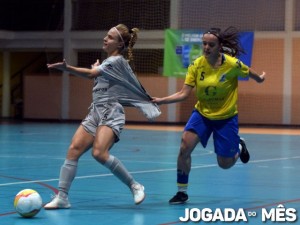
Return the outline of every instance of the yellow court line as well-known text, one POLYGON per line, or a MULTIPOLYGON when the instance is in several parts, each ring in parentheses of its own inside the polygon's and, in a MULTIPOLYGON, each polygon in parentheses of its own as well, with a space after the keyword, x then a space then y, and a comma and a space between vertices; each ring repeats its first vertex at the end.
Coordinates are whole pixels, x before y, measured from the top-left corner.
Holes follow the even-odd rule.
MULTIPOLYGON (((239 133, 259 134, 277 134, 296 135, 300 135, 300 129, 284 128, 271 128, 251 127, 252 128, 244 127, 240 127, 239 131, 241 132, 239 133)), ((146 125, 142 124, 144 125, 127 125, 126 124, 125 129, 144 130, 166 131, 183 131, 184 126, 176 125, 177 126, 169 125, 146 125)))
POLYGON ((260 134, 273 134, 290 135, 300 135, 300 129, 282 128, 261 128, 257 127, 259 128, 240 128, 240 133, 260 134))

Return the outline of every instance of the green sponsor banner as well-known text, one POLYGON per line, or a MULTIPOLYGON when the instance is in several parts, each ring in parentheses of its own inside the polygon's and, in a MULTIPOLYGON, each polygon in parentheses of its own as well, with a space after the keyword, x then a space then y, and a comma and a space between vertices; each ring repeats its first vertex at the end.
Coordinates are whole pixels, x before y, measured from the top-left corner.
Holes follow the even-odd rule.
MULTIPOLYGON (((203 31, 199 30, 184 30, 166 29, 165 34, 164 63, 163 74, 165 76, 181 77, 184 78, 186 74, 188 66, 197 58, 202 55, 202 39, 203 31)), ((244 48, 247 54, 242 54, 239 58, 242 62, 249 66, 251 66, 252 51, 253 47, 254 36, 254 32, 241 32, 239 37, 241 42, 242 47, 244 48)))
POLYGON ((185 77, 189 64, 197 58, 202 54, 202 36, 203 32, 196 30, 184 30, 167 29, 165 32, 165 37, 164 60, 164 65, 163 74, 164 76, 185 77))

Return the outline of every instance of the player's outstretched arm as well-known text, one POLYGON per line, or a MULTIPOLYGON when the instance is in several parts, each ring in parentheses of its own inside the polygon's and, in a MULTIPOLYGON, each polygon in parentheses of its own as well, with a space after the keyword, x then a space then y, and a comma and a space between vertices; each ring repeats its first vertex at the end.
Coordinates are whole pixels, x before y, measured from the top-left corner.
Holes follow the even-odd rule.
POLYGON ((152 97, 152 101, 153 103, 162 104, 166 104, 178 102, 183 101, 189 96, 193 88, 193 87, 184 84, 181 90, 180 91, 168 96, 160 98, 156 97, 152 97))
MULTIPOLYGON (((91 79, 97 76, 99 76, 99 71, 93 67, 94 68, 88 69, 90 68, 85 68, 75 67, 68 64, 67 63, 64 59, 63 62, 60 62, 52 64, 47 64, 47 67, 50 69, 56 69, 61 71, 65 71, 77 76, 91 79)), ((95 65, 97 62, 94 64, 95 65)))
POLYGON ((256 81, 256 82, 260 83, 264 82, 266 73, 264 72, 261 73, 263 74, 259 74, 252 69, 250 67, 249 73, 249 77, 256 81))

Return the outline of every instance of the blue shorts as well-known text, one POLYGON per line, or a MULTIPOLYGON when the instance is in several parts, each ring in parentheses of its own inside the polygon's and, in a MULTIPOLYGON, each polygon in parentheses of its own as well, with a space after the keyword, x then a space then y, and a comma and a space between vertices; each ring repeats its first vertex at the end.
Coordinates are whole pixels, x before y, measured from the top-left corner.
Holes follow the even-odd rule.
POLYGON ((197 110, 193 110, 192 114, 187 123, 183 131, 190 131, 195 132, 198 136, 203 147, 205 148, 210 137, 213 132, 213 137, 215 153, 219 156, 226 157, 235 157, 236 153, 240 152, 239 147, 240 138, 238 134, 239 130, 238 123, 238 114, 230 118, 222 120, 211 120, 207 118, 200 114, 197 110))

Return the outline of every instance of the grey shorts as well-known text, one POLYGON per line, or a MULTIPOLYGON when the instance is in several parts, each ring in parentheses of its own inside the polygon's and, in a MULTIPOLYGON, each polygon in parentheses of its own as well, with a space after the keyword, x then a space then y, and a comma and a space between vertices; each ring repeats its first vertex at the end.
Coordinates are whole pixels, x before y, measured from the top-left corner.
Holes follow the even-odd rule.
POLYGON ((120 137, 120 134, 124 126, 125 122, 125 115, 123 106, 120 103, 116 102, 107 102, 109 103, 101 104, 93 104, 91 105, 89 113, 81 123, 81 124, 87 132, 95 136, 97 128, 100 126, 107 126, 111 128, 115 134, 116 138, 115 142, 119 141, 120 137))

